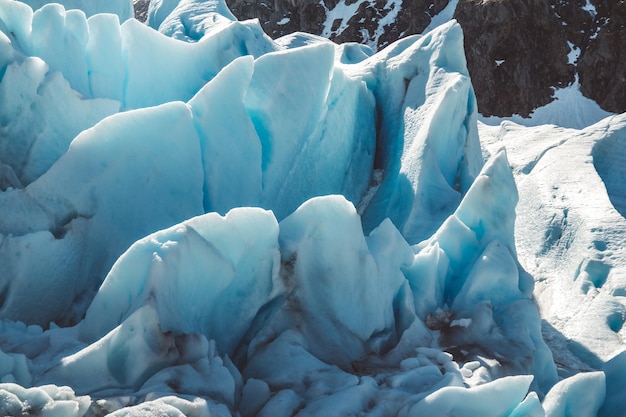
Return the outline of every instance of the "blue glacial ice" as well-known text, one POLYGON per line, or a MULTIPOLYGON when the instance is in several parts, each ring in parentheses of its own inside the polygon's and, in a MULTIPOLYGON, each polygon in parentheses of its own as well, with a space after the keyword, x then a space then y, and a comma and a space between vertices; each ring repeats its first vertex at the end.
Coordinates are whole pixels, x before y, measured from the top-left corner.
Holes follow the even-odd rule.
MULTIPOLYGON (((79 10, 85 13, 89 17, 96 14, 102 14, 104 13, 117 15, 121 21, 126 21, 134 16, 133 4, 132 0, 60 0, 53 3, 59 3, 67 10, 79 10)), ((17 0, 28 5, 34 10, 38 10, 51 2, 44 0, 17 0)))
POLYGON ((377 53, 357 45, 341 45, 300 33, 273 42, 255 21, 237 22, 222 1, 152 1, 147 27, 122 13, 104 14, 52 4, 34 10, 19 1, 0 0, 0 403, 0 411, 8 415, 31 411, 39 415, 324 416, 562 416, 574 408, 582 415, 610 415, 621 408, 623 358, 619 356, 595 373, 579 374, 560 381, 552 354, 542 337, 541 317, 533 296, 533 278, 519 264, 515 238, 517 187, 504 149, 483 161, 477 130, 475 98, 465 64, 461 26, 452 20, 423 36, 410 36, 377 53))

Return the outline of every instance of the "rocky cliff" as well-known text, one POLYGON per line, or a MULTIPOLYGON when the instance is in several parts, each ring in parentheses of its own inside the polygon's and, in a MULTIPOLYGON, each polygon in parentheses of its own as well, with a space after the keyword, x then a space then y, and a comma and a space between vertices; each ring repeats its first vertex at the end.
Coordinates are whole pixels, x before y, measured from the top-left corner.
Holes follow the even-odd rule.
POLYGON ((552 88, 562 88, 578 80, 582 94, 596 101, 604 110, 620 113, 626 111, 626 5, 624 1, 612 0, 551 0, 547 2, 542 0, 500 0, 492 1, 466 0, 459 2, 454 15, 464 29, 466 54, 469 68, 476 91, 479 109, 485 115, 507 116, 516 113, 526 116, 535 108, 552 101, 552 88))

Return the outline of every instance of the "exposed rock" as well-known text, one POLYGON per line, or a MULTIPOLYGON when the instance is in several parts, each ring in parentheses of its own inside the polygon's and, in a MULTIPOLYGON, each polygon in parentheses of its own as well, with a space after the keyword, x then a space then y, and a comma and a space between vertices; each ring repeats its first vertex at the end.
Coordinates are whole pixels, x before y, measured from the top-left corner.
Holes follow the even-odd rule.
POLYGON ((504 0, 487 1, 475 0, 459 1, 455 14, 464 31, 465 39, 465 47, 468 67, 477 96, 478 107, 484 115, 509 116, 516 113, 526 117, 537 107, 547 104, 552 101, 553 87, 564 87, 574 81, 575 67, 567 63, 570 50, 567 43, 567 36, 562 24, 549 4, 543 0, 508 1, 504 0))
POLYGON ((258 18, 265 32, 274 39, 284 35, 298 31, 301 31, 318 35, 322 33, 323 23, 326 17, 326 11, 323 4, 319 1, 315 0, 301 0, 294 2, 287 0, 279 0, 275 1, 265 0, 230 0, 226 2, 235 16, 240 20, 258 18))
POLYGON ((398 14, 394 24, 390 24, 384 27, 385 31, 381 36, 378 43, 379 47, 385 46, 405 36, 422 33, 431 22, 432 18, 441 12, 448 4, 450 0, 432 0, 428 1, 420 0, 402 0, 401 10, 398 14))
POLYGON ((582 94, 594 100, 605 110, 618 113, 626 111, 626 1, 602 1, 597 7, 598 14, 595 19, 596 27, 596 32, 586 39, 585 47, 578 61, 578 67, 582 94))
POLYGON ((133 0, 134 12, 135 18, 141 22, 145 22, 147 19, 147 14, 150 1, 151 0, 133 0))

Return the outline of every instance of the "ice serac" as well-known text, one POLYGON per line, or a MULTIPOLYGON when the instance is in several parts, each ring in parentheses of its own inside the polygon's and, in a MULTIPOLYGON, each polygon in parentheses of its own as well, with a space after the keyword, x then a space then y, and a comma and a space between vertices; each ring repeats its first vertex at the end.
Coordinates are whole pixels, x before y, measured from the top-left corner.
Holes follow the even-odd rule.
POLYGON ((410 248, 389 221, 384 223, 366 240, 361 231, 360 219, 353 205, 340 196, 310 199, 281 223, 280 241, 283 260, 292 271, 285 278, 289 290, 288 301, 289 309, 297 313, 299 325, 309 350, 318 358, 337 364, 345 364, 360 358, 371 351, 384 352, 396 343, 400 336, 397 331, 403 331, 400 323, 396 323, 396 312, 400 309, 394 303, 404 285, 404 277, 400 271, 401 266, 408 266, 412 259, 410 248))
POLYGON ((121 95, 121 82, 114 82, 109 86, 107 95, 95 96, 90 89, 91 72, 99 73, 102 69, 108 73, 116 73, 114 78, 123 79, 123 71, 118 62, 120 58, 119 46, 120 48, 119 20, 117 16, 111 15, 94 17, 94 28, 81 10, 66 10, 59 4, 47 4, 34 12, 26 5, 16 2, 3 0, 0 4, 0 14, 4 15, 10 33, 7 34, 18 54, 15 58, 20 61, 19 55, 41 58, 49 66, 51 71, 59 71, 77 93, 88 98, 106 98, 119 99, 121 95), (94 52, 94 46, 104 46, 101 30, 106 30, 108 38, 106 48, 96 54, 108 53, 110 60, 106 62, 90 60, 89 55, 94 52), (18 21, 11 17, 16 15, 22 16, 18 21))
POLYGON ((319 195, 343 193, 356 205, 369 184, 373 164, 375 148, 375 103, 372 95, 361 80, 349 77, 334 64, 334 47, 328 43, 319 43, 299 48, 266 54, 255 61, 254 71, 244 101, 246 109, 254 125, 262 146, 263 192, 261 203, 265 208, 272 208, 279 220, 284 218, 306 200, 319 195))
POLYGON ((109 99, 115 97, 103 96, 99 99, 90 99, 77 92, 76 88, 82 88, 82 93, 88 95, 89 89, 86 72, 83 77, 78 69, 85 67, 84 50, 85 17, 82 12, 74 10, 66 15, 59 5, 50 5, 34 14, 43 18, 37 19, 38 25, 32 30, 33 13, 27 5, 12 1, 1 1, 0 6, 0 42, 3 46, 0 50, 0 116, 0 160, 11 168, 19 182, 14 182, 13 187, 19 188, 32 182, 50 167, 67 149, 72 139, 83 130, 92 126, 103 118, 119 111, 120 103, 109 99), (75 88, 57 71, 63 69, 76 79, 75 88), (52 58, 49 64, 37 56, 30 56, 36 48, 41 55, 52 58), (74 27, 81 28, 75 38, 67 34, 74 27), (46 15, 50 21, 46 24, 46 15), (46 31, 53 31, 49 36, 46 31))
POLYGON ((545 392, 556 382, 557 376, 551 354, 542 337, 539 313, 532 297, 533 281, 517 262, 513 235, 517 192, 504 149, 489 160, 470 188, 458 208, 429 240, 417 245, 414 263, 407 271, 416 302, 416 311, 431 315, 421 318, 442 330, 441 342, 447 346, 463 346, 470 361, 473 355, 485 355, 498 360, 498 364, 491 372, 497 374, 535 374, 535 389, 545 392), (449 306, 449 312, 437 312, 432 309, 449 306))
POLYGON ((617 356, 606 362, 602 369, 605 375, 606 393, 604 402, 598 412, 598 417, 623 416, 626 412, 624 405, 624 400, 623 393, 626 389, 626 374, 623 372, 626 368, 626 352, 621 352, 617 356))
POLYGON ((0 247, 2 288, 5 295, 1 316, 47 325, 52 319, 67 323, 81 317, 102 278, 118 256, 135 240, 154 231, 203 213, 202 172, 199 141, 193 124, 191 111, 185 104, 173 102, 162 106, 118 114, 81 133, 72 143, 69 149, 51 169, 24 189, 0 194, 3 242, 0 247), (34 213, 39 222, 27 221, 34 213), (32 282, 40 283, 34 289, 32 282))
POLYGON ((106 13, 107 14, 114 14, 118 16, 121 22, 133 18, 134 15, 133 0, 55 0, 54 2, 49 0, 17 0, 23 3, 28 4, 33 10, 37 10, 50 3, 59 3, 67 10, 74 9, 83 11, 88 17, 93 15, 106 13))
POLYGON ((152 17, 161 14, 157 6, 153 6, 151 1, 148 19, 148 24, 168 36, 178 39, 191 41, 195 41, 200 39, 210 31, 221 25, 225 25, 233 21, 238 21, 228 8, 224 0, 181 0, 176 6, 158 26, 152 17))
POLYGON ((126 69, 123 107, 132 109, 156 105, 175 100, 188 101, 225 66, 237 57, 248 55, 258 57, 276 48, 272 41, 264 34, 256 21, 232 22, 213 31, 198 42, 190 43, 170 38, 157 32, 135 20, 129 20, 122 25, 122 54, 126 69))
POLYGON ((430 236, 448 215, 453 212, 482 165, 482 160, 476 126, 476 109, 475 100, 463 53, 463 40, 461 27, 452 20, 422 37, 409 37, 390 46, 380 53, 356 66, 354 71, 362 76, 376 96, 379 132, 377 140, 377 167, 384 170, 383 182, 364 213, 365 230, 370 230, 386 217, 390 218, 410 243, 416 243, 430 236))
POLYGON ((244 107, 244 98, 254 70, 254 59, 249 56, 236 59, 200 90, 189 103, 199 135, 203 158, 204 174, 204 212, 218 212, 224 214, 232 208, 240 206, 254 206, 259 204, 262 191, 262 147, 253 124, 244 107))
MULTIPOLYGON (((514 234, 517 193, 505 151, 495 151, 484 167, 476 134, 475 103, 462 52, 462 33, 454 21, 421 37, 406 38, 373 56, 361 47, 342 47, 302 34, 275 44, 261 32, 258 22, 231 22, 219 16, 223 2, 154 1, 169 37, 131 19, 121 25, 115 15, 86 16, 51 5, 34 12, 19 2, 0 0, 0 91, 23 111, 33 112, 24 121, 6 104, 1 112, 0 199, 0 379, 25 385, 64 384, 75 391, 49 388, 27 392, 14 385, 0 385, 0 397, 16 408, 38 396, 46 407, 65 407, 76 415, 88 400, 74 394, 93 395, 92 414, 126 415, 159 414, 196 416, 445 415, 544 416, 539 398, 549 391, 545 406, 575 404, 581 385, 595 383, 587 395, 589 410, 609 414, 620 407, 618 390, 607 386, 607 401, 602 406, 601 373, 575 378, 549 392, 557 379, 554 362, 541 336, 541 321, 532 295, 534 282, 518 263, 514 234), (62 111, 90 120, 64 121, 47 107, 61 101, 69 105, 62 111), (46 140, 47 147, 30 142, 52 126, 68 134, 46 140), (45 163, 40 163, 28 149, 37 150, 45 163)), ((579 268, 578 283, 592 296, 609 283, 596 302, 609 313, 594 318, 617 341, 624 322, 618 302, 624 288, 605 268, 619 263, 618 240, 594 242, 608 256, 589 259, 579 268)), ((619 161, 604 164, 601 157, 620 149, 624 123, 617 117, 612 125, 595 127, 610 135, 586 148, 587 168, 598 170, 617 212, 623 197, 614 176, 621 171, 619 161)), ((619 356, 603 368, 609 382, 620 388, 622 363, 619 356)), ((515 173, 541 168, 541 155, 515 173)))
POLYGON ((45 372, 37 382, 39 384, 53 383, 58 384, 71 384, 78 393, 95 393, 105 390, 129 388, 137 390, 150 377, 161 369, 180 363, 192 362, 206 356, 208 349, 208 341, 200 335, 176 335, 171 332, 165 332, 160 329, 157 313, 153 306, 147 305, 135 310, 117 327, 94 343, 74 354, 63 357, 58 364, 45 372))
POLYGON ((176 334, 199 333, 214 341, 221 355, 231 355, 260 309, 281 291, 281 286, 278 277, 279 260, 278 243, 278 225, 273 215, 261 209, 242 208, 232 210, 224 217, 212 213, 197 217, 139 240, 118 260, 103 283, 80 325, 80 337, 87 342, 96 341, 145 305, 151 305, 156 312, 162 331, 176 334))
POLYGON ((120 103, 113 100, 81 98, 58 72, 48 72, 49 66, 38 58, 27 57, 21 62, 13 62, 5 68, 4 76, 0 82, 0 116, 3 126, 0 130, 0 160, 9 166, 20 182, 13 184, 13 188, 21 188, 35 180, 51 167, 67 150, 71 141, 82 131, 89 128, 102 119, 119 111, 120 103))
POLYGON ((14 48, 21 54, 41 58, 49 65, 50 70, 61 72, 73 89, 88 98, 111 98, 122 102, 125 108, 136 108, 160 104, 174 100, 187 101, 208 81, 233 59, 245 55, 259 56, 277 48, 262 31, 257 22, 233 22, 210 31, 207 35, 211 40, 195 43, 182 42, 163 35, 132 19, 120 25, 115 16, 96 15, 87 20, 84 13, 78 10, 65 10, 60 4, 49 4, 33 13, 29 7, 18 2, 2 0, 0 4, 0 17, 6 26, 5 34, 14 48))

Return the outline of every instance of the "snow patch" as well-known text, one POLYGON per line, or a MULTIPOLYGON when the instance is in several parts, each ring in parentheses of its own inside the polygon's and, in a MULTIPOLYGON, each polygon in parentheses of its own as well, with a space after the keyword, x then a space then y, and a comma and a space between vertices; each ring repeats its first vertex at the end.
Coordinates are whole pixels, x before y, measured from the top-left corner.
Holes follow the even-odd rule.
POLYGON ((341 0, 331 11, 326 6, 324 2, 321 3, 326 11, 326 19, 323 24, 323 28, 321 35, 322 37, 329 38, 333 35, 337 36, 343 32, 348 26, 348 22, 351 17, 356 14, 357 11, 361 4, 369 0, 359 0, 349 5, 346 4, 345 0, 341 0), (336 30, 331 29, 338 18, 341 22, 339 26, 336 30))
POLYGON ((590 0, 586 0, 586 4, 581 9, 587 12, 593 17, 594 17, 597 15, 597 11, 595 7, 591 2, 590 0))
POLYGON ((568 63, 572 65, 575 65, 579 57, 581 52, 580 48, 575 46, 572 42, 568 41, 567 42, 567 43, 570 49, 570 51, 568 54, 568 63))
MULTIPOLYGON (((577 74, 575 80, 570 86, 559 89, 555 89, 553 96, 555 100, 550 103, 534 110, 528 118, 518 115, 514 115, 509 117, 483 116, 479 116, 479 120, 484 123, 491 126, 496 126, 505 121, 511 121, 523 126, 538 126, 546 124, 551 124, 567 128, 581 129, 591 125, 603 119, 613 115, 614 114, 604 110, 594 101, 586 97, 581 93, 577 74)), ((580 53, 580 49, 576 49, 577 53, 580 53)))

